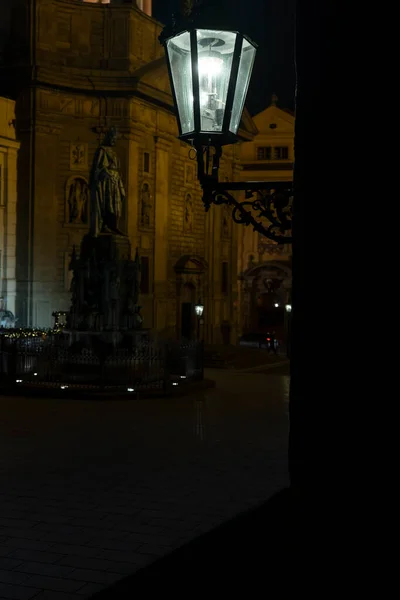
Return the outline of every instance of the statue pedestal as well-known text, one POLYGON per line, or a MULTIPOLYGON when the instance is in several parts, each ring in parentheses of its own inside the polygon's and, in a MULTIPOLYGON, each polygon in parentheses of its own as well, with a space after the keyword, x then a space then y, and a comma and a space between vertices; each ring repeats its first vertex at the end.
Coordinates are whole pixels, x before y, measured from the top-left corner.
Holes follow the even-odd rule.
POLYGON ((139 324, 137 303, 139 292, 139 274, 140 270, 139 259, 137 253, 134 262, 131 258, 131 245, 129 239, 121 235, 104 233, 96 237, 87 234, 82 240, 79 258, 73 257, 71 264, 73 271, 73 300, 68 322, 68 330, 103 332, 116 332, 131 331, 137 329, 139 324))
POLYGON ((125 261, 131 260, 131 245, 128 237, 109 233, 103 233, 96 237, 89 235, 85 235, 81 244, 81 252, 80 257, 84 259, 90 259, 94 253, 98 261, 104 260, 125 261))

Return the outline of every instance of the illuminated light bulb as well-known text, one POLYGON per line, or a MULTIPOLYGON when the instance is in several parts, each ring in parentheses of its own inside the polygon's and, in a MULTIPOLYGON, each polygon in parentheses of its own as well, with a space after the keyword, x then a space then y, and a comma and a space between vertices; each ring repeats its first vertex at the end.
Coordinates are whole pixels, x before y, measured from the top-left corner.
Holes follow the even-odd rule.
POLYGON ((215 76, 221 74, 223 66, 223 60, 216 56, 200 56, 198 62, 199 74, 201 77, 206 76, 210 77, 215 76))
POLYGON ((127 391, 130 392, 134 392, 135 391, 134 388, 127 388, 127 391))
POLYGON ((209 101, 209 96, 207 93, 201 92, 200 93, 200 104, 201 108, 202 108, 206 107, 209 101))

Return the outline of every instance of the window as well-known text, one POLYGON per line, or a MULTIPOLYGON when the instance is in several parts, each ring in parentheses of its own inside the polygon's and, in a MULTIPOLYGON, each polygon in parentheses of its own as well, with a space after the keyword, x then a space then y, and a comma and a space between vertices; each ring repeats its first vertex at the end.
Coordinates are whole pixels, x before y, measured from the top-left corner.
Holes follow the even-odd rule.
POLYGON ((141 272, 140 289, 140 293, 144 294, 148 294, 149 292, 149 257, 147 256, 142 256, 141 259, 141 272))
POLYGON ((148 152, 144 152, 143 165, 143 170, 145 173, 149 173, 150 171, 150 155, 148 152))
POLYGON ((277 160, 287 160, 288 158, 288 147, 275 147, 274 150, 274 159, 277 160))
POLYGON ((228 262, 223 262, 222 265, 222 275, 221 286, 221 290, 223 294, 228 294, 228 262))
POLYGON ((257 147, 257 160, 287 160, 289 157, 288 147, 274 147, 269 146, 265 147, 257 147))
POLYGON ((257 150, 257 159, 260 160, 270 160, 272 156, 272 147, 268 146, 269 147, 258 147, 257 150))

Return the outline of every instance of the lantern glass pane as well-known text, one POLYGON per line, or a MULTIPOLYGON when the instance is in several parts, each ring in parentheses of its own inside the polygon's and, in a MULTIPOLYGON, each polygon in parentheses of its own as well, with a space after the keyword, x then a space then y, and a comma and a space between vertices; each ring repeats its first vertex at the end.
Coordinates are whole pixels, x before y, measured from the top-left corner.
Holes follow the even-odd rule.
POLYGON ((181 127, 182 134, 191 133, 194 129, 194 116, 193 93, 192 72, 190 42, 190 32, 185 32, 167 41, 167 50, 178 111, 178 115, 181 127))
POLYGON ((222 132, 223 123, 228 89, 232 68, 232 63, 236 38, 237 34, 229 31, 197 30, 196 34, 198 59, 197 64, 198 69, 199 87, 200 125, 202 132, 222 132))
POLYGON ((239 127, 246 98, 249 84, 254 62, 256 52, 256 48, 247 40, 243 38, 242 50, 239 65, 236 87, 233 101, 232 110, 229 128, 230 132, 236 135, 239 127))

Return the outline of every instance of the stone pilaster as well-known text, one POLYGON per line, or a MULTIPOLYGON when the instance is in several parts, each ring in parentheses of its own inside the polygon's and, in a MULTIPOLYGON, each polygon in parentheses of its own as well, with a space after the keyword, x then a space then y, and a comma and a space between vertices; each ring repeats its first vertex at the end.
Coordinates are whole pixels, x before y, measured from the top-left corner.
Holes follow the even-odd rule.
POLYGON ((58 138, 61 127, 57 127, 46 123, 37 123, 35 134, 35 166, 33 219, 34 223, 33 234, 33 254, 32 295, 33 301, 32 305, 31 326, 49 327, 52 323, 51 313, 60 308, 54 305, 59 291, 58 275, 57 236, 57 226, 58 208, 56 200, 56 176, 58 169, 58 138))
POLYGON ((168 234, 169 212, 170 180, 170 159, 171 143, 159 137, 155 146, 156 150, 155 171, 155 225, 154 248, 154 327, 161 332, 167 328, 168 321, 167 317, 168 295, 168 234))
POLYGON ((1 138, 0 139, 0 149, 3 155, 2 168, 2 187, 3 205, 0 209, 2 211, 1 222, 2 220, 1 234, 3 238, 0 242, 0 246, 3 255, 1 268, 2 274, 1 291, 6 303, 6 308, 15 314, 16 310, 16 233, 17 211, 17 155, 19 147, 19 143, 13 140, 6 140, 7 146, 3 146, 1 138))
POLYGON ((139 188, 138 184, 140 152, 140 136, 136 135, 133 131, 129 137, 128 146, 128 162, 126 190, 128 203, 127 210, 127 233, 134 249, 138 244, 138 220, 139 188))

